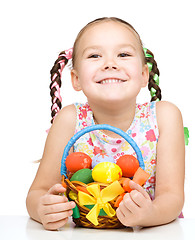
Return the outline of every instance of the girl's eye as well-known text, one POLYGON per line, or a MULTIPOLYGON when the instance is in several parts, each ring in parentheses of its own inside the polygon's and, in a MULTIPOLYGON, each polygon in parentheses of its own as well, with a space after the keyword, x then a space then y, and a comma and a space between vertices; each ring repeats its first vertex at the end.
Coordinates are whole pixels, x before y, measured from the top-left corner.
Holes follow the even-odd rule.
POLYGON ((122 57, 129 57, 132 56, 128 53, 121 53, 117 56, 122 57))
POLYGON ((89 58, 99 58, 101 56, 97 54, 93 54, 88 57, 89 58))

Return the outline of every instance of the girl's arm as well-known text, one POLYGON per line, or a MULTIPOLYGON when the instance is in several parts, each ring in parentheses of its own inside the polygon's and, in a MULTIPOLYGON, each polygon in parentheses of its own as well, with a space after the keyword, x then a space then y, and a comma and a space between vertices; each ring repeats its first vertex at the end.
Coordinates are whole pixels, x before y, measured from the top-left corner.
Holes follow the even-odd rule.
POLYGON ((163 224, 171 221, 178 217, 182 210, 184 202, 184 189, 185 167, 185 146, 184 133, 183 122, 182 118, 181 113, 178 108, 174 105, 168 102, 157 102, 157 117, 159 129, 159 135, 160 135, 157 147, 157 158, 156 181, 156 185, 154 205, 156 206, 158 211, 159 217, 158 221, 163 224))
POLYGON ((125 195, 117 210, 117 216, 122 223, 127 226, 151 226, 163 224, 170 222, 178 217, 182 210, 184 202, 184 185, 185 163, 185 151, 184 132, 182 118, 181 114, 178 108, 172 104, 167 102, 157 102, 157 117, 160 137, 157 146, 157 162, 156 177, 155 198, 154 202, 150 199, 148 194, 139 186, 133 182, 130 183, 130 187, 134 190, 130 193, 125 195))
POLYGON ((60 196, 59 193, 63 193, 65 190, 60 183, 61 183, 61 177, 60 172, 61 160, 64 148, 69 140, 74 134, 76 121, 76 111, 74 105, 71 105, 64 108, 60 111, 53 124, 51 128, 47 138, 43 155, 35 178, 31 186, 26 200, 27 208, 30 216, 35 220, 42 223, 46 229, 56 229, 64 225, 67 220, 67 217, 71 215, 72 213, 71 209, 76 205, 72 202, 68 202, 66 196, 60 196))

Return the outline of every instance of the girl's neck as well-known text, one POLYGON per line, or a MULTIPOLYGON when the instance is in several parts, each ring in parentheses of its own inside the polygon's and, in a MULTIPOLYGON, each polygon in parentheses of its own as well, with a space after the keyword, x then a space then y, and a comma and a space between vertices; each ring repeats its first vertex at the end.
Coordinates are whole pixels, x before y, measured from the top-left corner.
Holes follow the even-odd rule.
MULTIPOLYGON (((112 126, 117 127, 126 132, 128 130, 132 123, 135 115, 136 105, 136 100, 132 102, 125 105, 126 104, 121 105, 113 104, 114 105, 110 104, 101 105, 97 103, 93 104, 92 102, 88 101, 88 102, 93 113, 94 121, 97 124, 108 124, 112 126)), ((104 131, 108 134, 106 135, 113 136, 117 134, 112 134, 108 131, 104 131)))

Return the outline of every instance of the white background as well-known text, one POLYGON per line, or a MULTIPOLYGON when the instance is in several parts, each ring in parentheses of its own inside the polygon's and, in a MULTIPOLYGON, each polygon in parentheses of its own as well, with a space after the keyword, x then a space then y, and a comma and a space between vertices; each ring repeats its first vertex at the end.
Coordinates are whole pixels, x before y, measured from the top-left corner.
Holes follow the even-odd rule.
MULTIPOLYGON (((194 1, 187 0, 183 1, 169 0, 160 1, 152 0, 119 0, 100 0, 96 1, 90 0, 68 0, 36 0, 32 1, 24 0, 10 1, 0 1, 0 80, 1 86, 0 97, 1 101, 0 120, 0 134, 1 138, 0 151, 0 214, 17 215, 26 215, 25 200, 28 190, 34 178, 38 165, 32 162, 41 158, 46 137, 45 131, 50 125, 50 97, 49 92, 50 76, 49 72, 60 51, 71 48, 78 32, 83 26, 93 19, 105 16, 112 16, 119 17, 131 23, 139 33, 145 46, 154 52, 160 71, 160 86, 162 90, 163 100, 171 101, 179 107, 183 115, 184 125, 190 129, 190 143, 186 150, 186 180, 185 184, 186 198, 184 209, 185 218, 193 218, 195 214, 195 198, 193 192, 195 183, 193 146, 195 146, 194 107, 194 80, 195 33, 194 26, 195 21, 194 6, 194 1)), ((69 71, 65 70, 63 74, 63 86, 61 91, 64 106, 77 101, 85 101, 83 95, 73 90, 70 83, 69 71)), ((140 93, 139 102, 150 101, 149 91, 146 89, 140 93)))

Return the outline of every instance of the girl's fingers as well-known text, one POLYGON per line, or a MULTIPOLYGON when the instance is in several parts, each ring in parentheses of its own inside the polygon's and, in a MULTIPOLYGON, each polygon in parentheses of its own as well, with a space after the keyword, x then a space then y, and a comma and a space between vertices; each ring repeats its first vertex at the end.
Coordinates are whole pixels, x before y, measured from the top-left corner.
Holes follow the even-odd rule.
POLYGON ((150 197, 148 193, 144 190, 142 186, 139 185, 133 181, 130 181, 130 185, 129 183, 131 189, 134 190, 136 190, 142 194, 146 199, 150 199, 150 197))
POLYGON ((68 202, 68 201, 67 197, 58 195, 45 194, 47 195, 43 195, 45 196, 41 197, 40 202, 41 200, 41 204, 45 205, 49 205, 53 204, 62 203, 68 202))
POLYGON ((132 218, 134 218, 133 214, 128 210, 127 209, 128 213, 128 215, 126 211, 127 210, 122 209, 121 211, 120 206, 118 209, 117 207, 116 214, 116 215, 120 222, 125 226, 131 226, 129 225, 132 218))
POLYGON ((41 203, 44 205, 48 205, 60 203, 64 203, 68 201, 67 197, 63 196, 65 195, 60 195, 58 194, 63 193, 67 190, 60 184, 55 184, 55 185, 51 187, 48 191, 41 199, 41 203))
POLYGON ((72 212, 74 211, 71 210, 67 211, 56 213, 49 214, 45 215, 44 220, 44 222, 48 223, 46 224, 56 222, 60 221, 69 217, 74 213, 72 212))
POLYGON ((130 197, 135 204, 139 207, 144 207, 146 203, 148 200, 149 199, 146 199, 144 195, 136 190, 132 190, 130 193, 130 197))
POLYGON ((44 214, 58 213, 61 212, 67 211, 73 209, 75 206, 76 205, 75 202, 65 202, 67 203, 62 203, 49 205, 45 205, 44 210, 44 214))
POLYGON ((66 191, 66 187, 65 189, 61 184, 55 184, 55 185, 51 187, 48 191, 48 194, 52 194, 57 195, 60 193, 64 193, 66 191))
POLYGON ((122 224, 124 224, 125 216, 121 210, 119 209, 121 208, 117 208, 116 213, 117 218, 121 221, 122 224))
POLYGON ((131 193, 126 193, 124 196, 123 200, 119 205, 119 207, 122 212, 125 216, 129 214, 131 211, 131 213, 135 213, 138 210, 139 206, 131 199, 130 194, 131 193))

